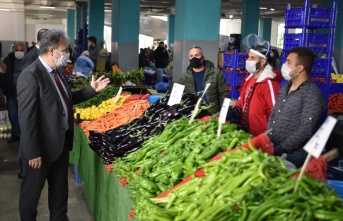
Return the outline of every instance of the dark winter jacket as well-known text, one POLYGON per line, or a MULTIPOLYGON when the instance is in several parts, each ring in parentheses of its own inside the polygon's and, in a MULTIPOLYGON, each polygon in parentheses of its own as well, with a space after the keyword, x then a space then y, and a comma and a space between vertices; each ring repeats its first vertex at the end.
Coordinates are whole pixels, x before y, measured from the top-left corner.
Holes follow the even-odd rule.
POLYGON ((169 55, 166 49, 162 47, 157 47, 157 48, 153 53, 153 54, 155 61, 155 68, 166 68, 168 66, 169 60, 169 55))
POLYGON ((7 69, 5 75, 3 76, 2 77, 3 80, 1 81, 2 83, 1 87, 5 96, 16 95, 16 88, 12 85, 13 75, 13 71, 15 58, 14 53, 11 53, 4 59, 4 63, 6 64, 7 69))
MULTIPOLYGON (((207 83, 211 83, 211 84, 206 93, 206 97, 208 102, 213 105, 210 111, 213 113, 216 113, 220 111, 224 98, 229 98, 230 96, 227 85, 220 70, 214 66, 214 65, 211 61, 205 60, 205 66, 204 85, 206 86, 207 83)), ((180 84, 185 85, 185 92, 192 93, 196 92, 195 84, 195 80, 192 73, 192 68, 188 67, 186 72, 182 74, 178 82, 176 82, 180 84)))

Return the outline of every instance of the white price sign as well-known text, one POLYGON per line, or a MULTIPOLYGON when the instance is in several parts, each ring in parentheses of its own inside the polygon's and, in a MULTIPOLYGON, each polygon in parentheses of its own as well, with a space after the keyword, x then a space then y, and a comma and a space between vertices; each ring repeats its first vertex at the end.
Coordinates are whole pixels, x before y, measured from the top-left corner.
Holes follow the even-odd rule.
POLYGON ((177 83, 174 83, 173 86, 172 90, 168 103, 169 106, 171 106, 175 104, 179 104, 181 102, 183 91, 184 93, 185 86, 177 83))
POLYGON ((119 99, 120 95, 122 91, 122 87, 120 87, 118 92, 115 98, 114 99, 114 104, 116 104, 119 99))
POLYGON ((337 121, 337 119, 333 117, 329 116, 328 116, 324 123, 322 125, 318 130, 307 143, 304 147, 305 150, 314 157, 317 158, 320 156, 332 131, 337 121))
POLYGON ((232 99, 226 98, 225 97, 223 104, 221 108, 219 119, 220 124, 221 123, 225 123, 226 121, 227 114, 231 100, 232 99))

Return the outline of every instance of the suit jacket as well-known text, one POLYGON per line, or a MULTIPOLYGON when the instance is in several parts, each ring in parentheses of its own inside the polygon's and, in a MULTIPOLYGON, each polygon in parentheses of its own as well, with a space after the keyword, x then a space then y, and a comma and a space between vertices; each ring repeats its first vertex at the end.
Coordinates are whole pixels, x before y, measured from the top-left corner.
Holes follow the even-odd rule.
POLYGON ((35 61, 38 57, 38 49, 35 45, 33 48, 26 53, 22 61, 22 70, 23 70, 35 61))
MULTIPOLYGON (((51 78, 47 72, 41 61, 37 58, 32 65, 28 66, 21 74, 18 80, 17 86, 18 96, 19 122, 22 130, 19 153, 19 157, 28 160, 41 157, 43 162, 52 162, 58 158, 65 147, 72 150, 73 133, 67 133, 63 125, 66 120, 66 118, 60 96, 51 78)), ((65 85, 68 92, 68 96, 72 98, 70 103, 79 103, 88 99, 96 95, 95 90, 90 86, 75 92, 71 92, 66 80, 63 70, 60 67, 57 71, 61 79, 61 83, 65 85)))

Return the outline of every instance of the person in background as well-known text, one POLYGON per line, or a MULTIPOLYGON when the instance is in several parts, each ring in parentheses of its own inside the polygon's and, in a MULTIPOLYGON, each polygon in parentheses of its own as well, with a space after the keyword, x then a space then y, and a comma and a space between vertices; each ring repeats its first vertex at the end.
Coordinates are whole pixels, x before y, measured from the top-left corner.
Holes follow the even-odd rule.
MULTIPOLYGON (((269 42, 263 40, 259 40, 264 43, 257 45, 250 45, 249 55, 246 64, 246 69, 250 74, 243 81, 238 101, 233 105, 233 116, 237 121, 241 128, 252 135, 256 136, 262 133, 266 130, 268 119, 271 113, 277 98, 277 94, 280 88, 281 73, 270 65, 273 59, 270 55, 270 46, 269 42)), ((247 38, 260 38, 257 36, 253 34, 247 36, 247 38)))
POLYGON ((139 68, 149 67, 150 65, 150 64, 148 60, 148 56, 149 52, 148 48, 144 48, 139 55, 139 68))
MULTIPOLYGON (((0 75, 0 111, 2 111, 7 110, 5 98, 3 94, 2 87, 3 89, 4 80, 3 75, 0 75)), ((4 62, 2 60, 0 56, 0 73, 5 73, 6 71, 6 66, 4 62)), ((0 43, 1 45, 1 41, 0 43)))
POLYGON ((111 56, 110 58, 109 53, 107 49, 105 48, 104 48, 100 50, 99 57, 97 58, 104 58, 105 60, 105 67, 104 71, 107 72, 113 71, 112 70, 112 65, 111 56))
POLYGON ((42 37, 42 35, 47 29, 40 29, 37 34, 37 43, 31 47, 33 47, 33 48, 25 54, 25 55, 22 62, 22 70, 23 70, 28 66, 34 62, 38 57, 38 51, 40 46, 40 42, 42 37))
POLYGON ((163 82, 164 68, 166 68, 168 66, 169 60, 169 55, 165 47, 164 42, 160 41, 162 42, 159 42, 159 46, 157 48, 153 53, 154 58, 155 62, 156 81, 155 83, 163 82))
POLYGON ((322 93, 319 89, 310 79, 310 73, 316 56, 311 50, 305 47, 295 47, 287 52, 287 58, 281 69, 282 75, 288 82, 280 89, 278 97, 269 119, 268 123, 267 130, 272 129, 273 130, 267 134, 274 145, 274 155, 280 156, 285 152, 287 155, 286 160, 290 161, 297 167, 301 167, 305 160, 307 153, 303 148, 315 131, 318 121, 326 109, 326 102, 322 93))
POLYGON ((16 91, 17 82, 22 70, 22 61, 26 51, 25 43, 16 43, 14 46, 14 53, 11 53, 3 60, 6 65, 6 70, 4 78, 3 92, 6 97, 7 106, 9 119, 11 123, 12 127, 12 137, 7 142, 14 142, 20 140, 21 132, 19 123, 18 118, 18 110, 17 89, 16 91))
POLYGON ((88 38, 88 49, 90 56, 89 56, 91 60, 92 60, 95 67, 96 67, 97 63, 97 59, 99 55, 100 51, 103 48, 98 45, 97 46, 97 41, 96 37, 92 36, 91 36, 89 37, 88 38))
POLYGON ((93 76, 90 85, 78 91, 72 92, 69 87, 64 73, 61 67, 69 60, 69 52, 68 47, 69 41, 68 37, 64 31, 55 29, 44 31, 41 41, 39 52, 39 58, 35 60, 33 64, 26 68, 19 77, 17 86, 19 107, 19 119, 22 130, 22 135, 19 150, 19 155, 23 161, 23 179, 21 183, 19 205, 20 217, 22 221, 29 221, 36 220, 37 212, 37 208, 42 190, 47 179, 48 186, 48 201, 50 213, 50 220, 69 220, 67 215, 68 195, 68 180, 69 150, 71 150, 73 145, 73 136, 74 124, 72 108, 73 103, 79 103, 93 97, 109 83, 109 79, 102 76, 96 81, 93 76))
POLYGON ((226 83, 222 74, 220 70, 214 66, 213 62, 206 60, 203 54, 201 47, 197 46, 192 46, 189 50, 188 57, 190 64, 187 69, 180 77, 177 83, 184 85, 186 93, 192 93, 204 91, 206 84, 211 83, 204 97, 210 104, 214 104, 210 110, 213 113, 218 113, 225 98, 229 98, 230 96, 226 83))
POLYGON ((76 59, 75 66, 73 72, 78 76, 89 78, 92 71, 93 69, 94 71, 94 65, 92 61, 89 57, 89 52, 86 50, 81 53, 81 55, 76 59))

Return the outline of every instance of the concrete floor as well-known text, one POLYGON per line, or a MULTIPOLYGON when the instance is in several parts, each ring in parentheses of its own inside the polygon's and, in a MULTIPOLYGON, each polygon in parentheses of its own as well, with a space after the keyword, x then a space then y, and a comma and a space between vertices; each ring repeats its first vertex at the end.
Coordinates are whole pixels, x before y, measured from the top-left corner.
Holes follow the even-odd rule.
MULTIPOLYGON (((20 186, 21 180, 16 177, 19 170, 18 155, 19 142, 9 143, 6 141, 0 140, 0 221, 19 221, 20 219, 18 205, 20 186)), ((71 221, 90 221, 92 220, 82 194, 82 184, 77 184, 73 172, 71 164, 68 177, 69 181, 69 191, 68 212, 68 216, 71 221)), ((42 192, 38 208, 38 212, 37 221, 48 221, 49 219, 48 199, 47 188, 47 183, 42 192)))

